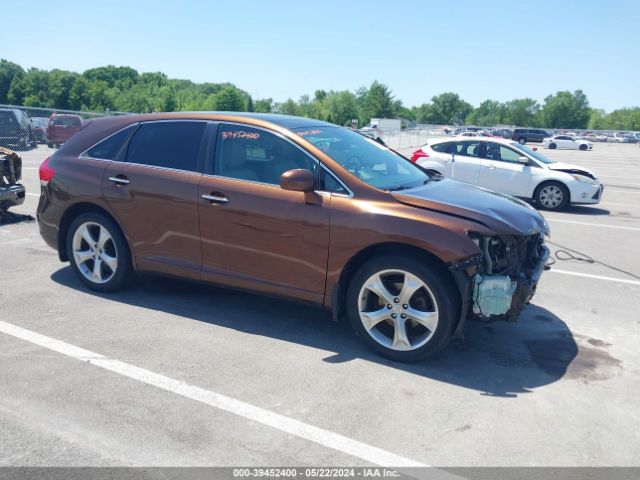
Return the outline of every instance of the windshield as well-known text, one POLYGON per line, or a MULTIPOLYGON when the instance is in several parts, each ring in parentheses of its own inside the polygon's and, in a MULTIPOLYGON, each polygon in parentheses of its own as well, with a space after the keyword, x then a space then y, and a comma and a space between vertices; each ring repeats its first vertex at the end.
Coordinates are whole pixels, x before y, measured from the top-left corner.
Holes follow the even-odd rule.
POLYGON ((384 190, 402 190, 419 186, 424 184, 430 179, 428 175, 410 162, 384 146, 360 134, 346 128, 322 126, 318 127, 300 128, 291 130, 321 150, 359 179, 374 187, 384 190))
POLYGON ((555 162, 547 158, 540 153, 532 149, 525 145, 521 145, 515 142, 511 144, 517 148, 524 152, 535 159, 541 162, 547 164, 551 164, 555 162))

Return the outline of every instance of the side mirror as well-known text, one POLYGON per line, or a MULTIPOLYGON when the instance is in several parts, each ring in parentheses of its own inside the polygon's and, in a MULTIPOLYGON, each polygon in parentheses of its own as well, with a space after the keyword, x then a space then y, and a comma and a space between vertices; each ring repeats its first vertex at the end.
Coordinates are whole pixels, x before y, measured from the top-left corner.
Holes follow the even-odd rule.
POLYGON ((280 178, 280 186, 283 190, 303 192, 305 193, 312 192, 315 188, 315 177, 313 173, 306 169, 293 169, 283 173, 280 178))
POLYGON ((529 164, 529 159, 527 157, 523 156, 522 156, 518 158, 518 163, 523 164, 529 164))

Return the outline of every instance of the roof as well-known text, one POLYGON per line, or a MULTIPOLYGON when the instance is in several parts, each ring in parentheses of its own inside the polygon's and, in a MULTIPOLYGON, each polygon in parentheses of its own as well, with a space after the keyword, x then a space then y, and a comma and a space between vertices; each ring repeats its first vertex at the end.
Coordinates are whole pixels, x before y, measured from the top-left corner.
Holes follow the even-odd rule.
MULTIPOLYGON (((337 126, 333 124, 319 120, 294 116, 269 113, 239 112, 211 111, 198 111, 194 112, 174 112, 143 114, 121 115, 96 119, 93 121, 109 121, 106 119, 120 119, 123 123, 140 122, 138 121, 169 119, 176 117, 181 118, 205 119, 229 121, 230 117, 235 117, 240 121, 243 119, 252 119, 271 123, 287 129, 315 127, 320 126, 337 126)), ((121 123, 116 120, 114 122, 121 123)))
POLYGON ((480 136, 451 136, 433 137, 429 139, 427 143, 439 143, 447 141, 471 141, 475 140, 488 141, 512 145, 517 142, 511 139, 507 139, 500 137, 488 137, 478 135, 480 136))

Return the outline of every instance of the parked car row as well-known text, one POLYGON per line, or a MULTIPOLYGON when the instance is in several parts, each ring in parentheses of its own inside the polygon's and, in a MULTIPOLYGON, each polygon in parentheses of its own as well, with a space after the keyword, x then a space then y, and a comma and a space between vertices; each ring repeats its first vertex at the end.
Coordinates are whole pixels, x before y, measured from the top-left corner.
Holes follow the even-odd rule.
POLYGON ((0 146, 10 147, 19 150, 26 150, 38 143, 45 143, 50 147, 58 147, 82 128, 82 118, 77 114, 55 113, 48 117, 29 117, 22 109, 6 108, 0 108, 0 146))

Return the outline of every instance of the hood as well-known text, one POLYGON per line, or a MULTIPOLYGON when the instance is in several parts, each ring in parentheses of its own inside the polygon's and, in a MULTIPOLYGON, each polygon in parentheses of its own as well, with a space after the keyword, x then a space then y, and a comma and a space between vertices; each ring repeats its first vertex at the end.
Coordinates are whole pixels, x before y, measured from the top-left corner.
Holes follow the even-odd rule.
POLYGON ((560 171, 571 174, 579 174, 584 175, 590 177, 595 180, 597 178, 593 171, 577 165, 566 163, 560 162, 548 164, 547 165, 548 168, 555 171, 560 171))
POLYGON ((432 181, 423 186, 399 192, 391 192, 395 199, 404 204, 465 218, 483 224, 498 234, 521 235, 530 235, 542 232, 548 235, 549 227, 543 217, 532 207, 516 198, 455 180, 445 179, 438 181, 432 181))

